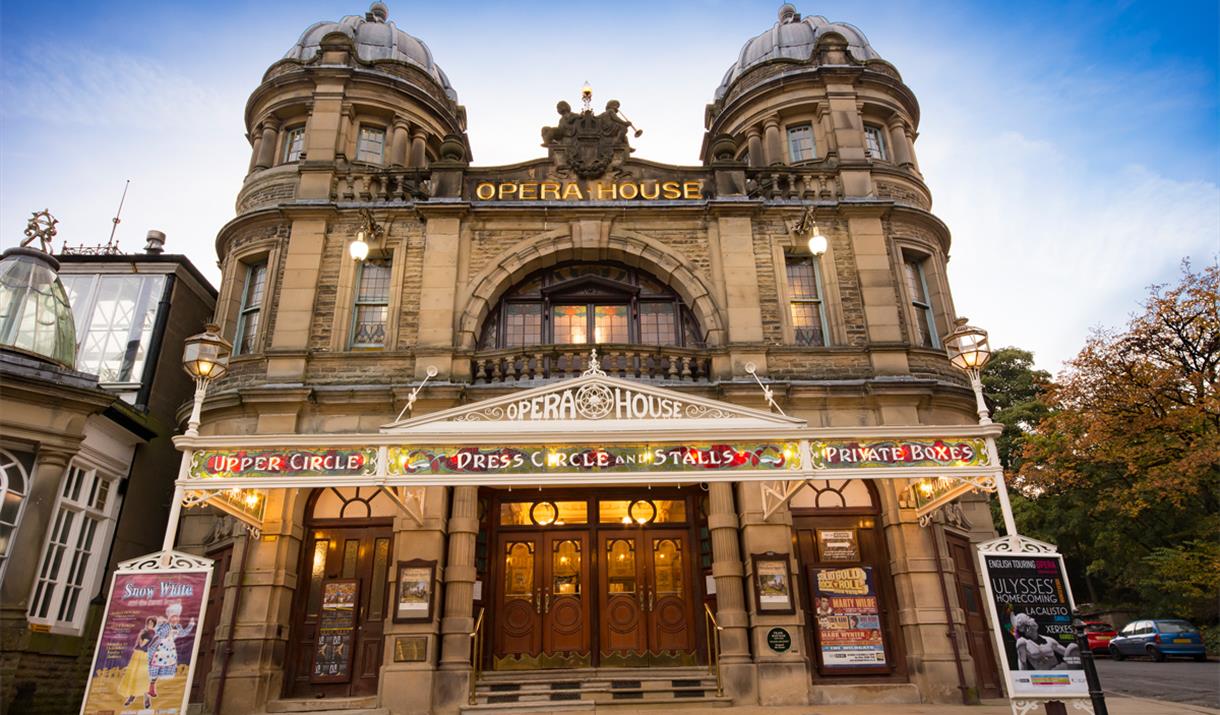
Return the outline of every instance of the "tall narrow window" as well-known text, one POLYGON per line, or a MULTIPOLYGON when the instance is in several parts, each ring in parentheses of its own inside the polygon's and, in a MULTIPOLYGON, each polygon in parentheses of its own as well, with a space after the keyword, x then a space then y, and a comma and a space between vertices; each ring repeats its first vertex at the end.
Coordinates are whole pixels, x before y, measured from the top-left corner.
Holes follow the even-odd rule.
POLYGON ((809 257, 788 257, 787 262, 787 274, 789 295, 790 313, 794 331, 794 344, 806 346, 826 346, 827 329, 822 296, 819 262, 809 257))
POLYGON ((304 138, 305 130, 304 125, 287 130, 284 141, 284 154, 283 159, 284 163, 293 163, 301 160, 303 152, 304 138))
POLYGON ((883 131, 880 127, 868 125, 865 125, 865 131, 866 147, 870 157, 884 161, 888 159, 883 131))
POLYGON ((377 163, 383 163, 385 143, 385 130, 381 128, 362 126, 359 131, 357 151, 357 160, 364 162, 377 163))
POLYGON ((934 318, 929 297, 924 267, 925 259, 907 254, 904 258, 904 271, 907 290, 914 314, 914 328, 918 345, 935 349, 940 346, 936 333, 934 318))
POLYGON ((6 451, 0 450, 0 575, 2 575, 11 540, 19 522, 28 486, 28 482, 25 468, 19 463, 15 457, 6 451))
POLYGON ((677 324, 674 304, 670 302, 662 303, 643 303, 639 305, 640 343, 650 345, 670 345, 676 343, 676 332, 677 324))
POLYGON ((390 288, 391 264, 389 259, 368 259, 359 264, 357 286, 353 310, 353 323, 350 344, 353 348, 384 347, 386 339, 386 329, 390 288))
POLYGON ((552 306, 552 327, 555 344, 583 344, 587 342, 588 307, 584 305, 552 306))
POLYGON ((262 305, 264 297, 267 268, 266 261, 248 266, 239 312, 237 333, 235 340, 235 354, 246 354, 256 351, 262 305))
POLYGON ((789 157, 791 162, 796 162, 815 159, 815 150, 814 139, 811 125, 807 124, 787 127, 789 157))
POLYGON ((72 463, 67 470, 35 583, 28 614, 31 620, 48 625, 75 629, 81 627, 96 585, 106 548, 104 544, 117 500, 110 478, 94 469, 87 469, 72 463))

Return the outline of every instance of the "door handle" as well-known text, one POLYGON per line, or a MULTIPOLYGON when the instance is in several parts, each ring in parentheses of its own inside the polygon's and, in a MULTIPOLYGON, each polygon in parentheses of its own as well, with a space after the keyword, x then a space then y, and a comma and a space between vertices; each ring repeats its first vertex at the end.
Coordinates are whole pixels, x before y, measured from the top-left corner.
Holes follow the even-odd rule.
POLYGON ((651 613, 653 611, 655 602, 655 591, 651 587, 648 591, 648 606, 647 611, 651 613))
POLYGON ((535 591, 535 609, 537 614, 541 615, 543 613, 542 594, 541 588, 535 591))
POLYGON ((640 612, 645 612, 645 588, 641 586, 636 593, 637 599, 639 606, 640 612))
POLYGON ((544 600, 543 613, 545 614, 549 613, 550 608, 551 604, 552 595, 549 590, 549 588, 544 589, 544 600))

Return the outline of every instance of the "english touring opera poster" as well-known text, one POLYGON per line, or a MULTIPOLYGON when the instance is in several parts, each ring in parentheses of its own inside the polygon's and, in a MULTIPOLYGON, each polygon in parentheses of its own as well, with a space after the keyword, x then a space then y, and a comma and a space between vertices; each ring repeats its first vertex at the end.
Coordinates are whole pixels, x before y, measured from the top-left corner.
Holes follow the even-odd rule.
POLYGON ((854 668, 883 666, 887 663, 872 567, 832 568, 814 569, 814 600, 818 639, 822 665, 828 668, 854 668))
POLYGON ((982 553, 980 557, 986 577, 994 627, 1001 650, 1012 697, 1087 697, 1088 690, 1072 625, 1072 601, 1061 557, 1057 554, 1004 554, 982 553))
POLYGON ((182 715, 186 708, 193 662, 196 655, 204 604, 210 578, 210 570, 131 573, 117 572, 114 577, 81 711, 82 715, 118 715, 154 712, 160 715, 182 715))

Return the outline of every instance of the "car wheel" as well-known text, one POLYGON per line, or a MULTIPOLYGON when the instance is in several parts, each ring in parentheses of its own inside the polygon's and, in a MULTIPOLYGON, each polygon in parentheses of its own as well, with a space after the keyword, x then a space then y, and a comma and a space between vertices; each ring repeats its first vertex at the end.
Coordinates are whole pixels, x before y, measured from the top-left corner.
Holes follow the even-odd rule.
POLYGON ((1109 649, 1109 653, 1111 658, 1117 661, 1125 660, 1126 656, 1115 646, 1111 646, 1109 649))
POLYGON ((1153 646, 1149 645, 1147 648, 1147 652, 1149 656, 1153 658, 1157 662, 1165 662, 1166 658, 1165 654, 1153 646))

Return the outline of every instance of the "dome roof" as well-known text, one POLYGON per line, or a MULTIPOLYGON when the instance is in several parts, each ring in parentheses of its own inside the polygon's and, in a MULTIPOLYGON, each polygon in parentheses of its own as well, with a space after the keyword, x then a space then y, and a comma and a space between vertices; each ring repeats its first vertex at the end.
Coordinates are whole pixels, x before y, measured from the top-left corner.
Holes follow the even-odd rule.
POLYGON ((319 53, 322 38, 331 33, 342 33, 353 40, 359 58, 365 61, 392 60, 413 65, 427 73, 443 90, 450 100, 457 101, 457 95, 444 72, 434 61, 431 52, 424 42, 397 28, 395 23, 388 21, 388 8, 384 3, 374 2, 365 16, 349 15, 336 22, 332 21, 318 22, 306 29, 294 46, 285 55, 285 59, 310 60, 319 53))
POLYGON ((46 253, 29 248, 12 248, 4 252, 0 264, 0 349, 10 348, 37 355, 71 369, 75 367, 76 336, 73 316, 66 292, 57 274, 58 262, 46 253))
POLYGON ((769 29, 745 43, 736 62, 729 68, 715 94, 716 101, 722 99, 732 84, 749 69, 774 59, 787 59, 801 61, 808 61, 819 38, 830 31, 846 38, 850 55, 861 62, 873 59, 880 59, 880 55, 872 48, 864 34, 856 27, 848 23, 832 22, 821 16, 811 16, 802 18, 791 4, 785 4, 780 8, 777 22, 769 29))

